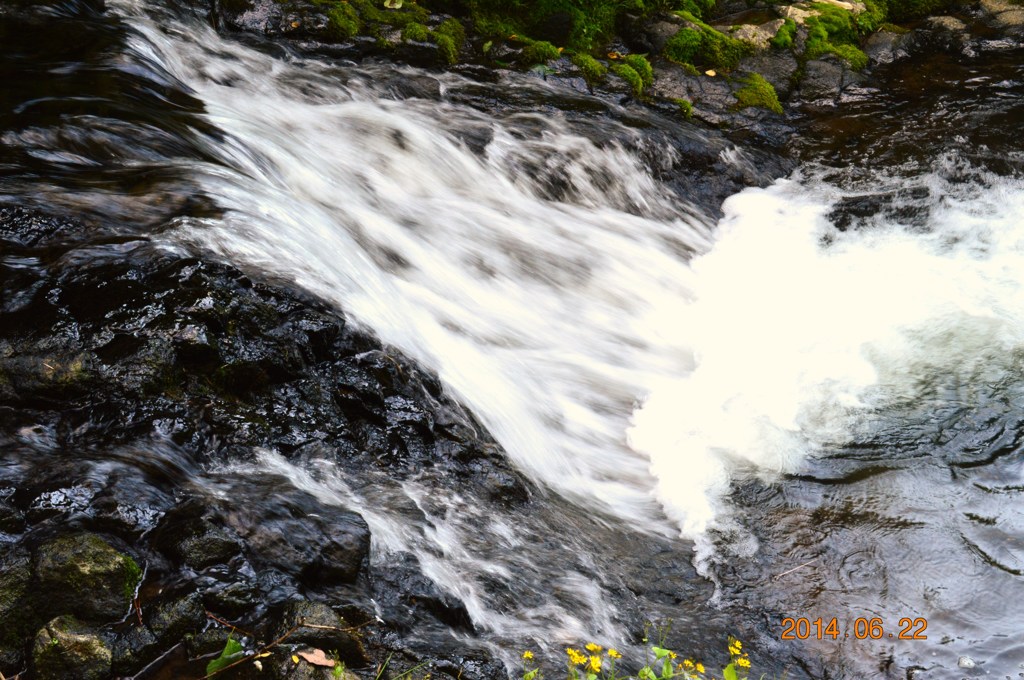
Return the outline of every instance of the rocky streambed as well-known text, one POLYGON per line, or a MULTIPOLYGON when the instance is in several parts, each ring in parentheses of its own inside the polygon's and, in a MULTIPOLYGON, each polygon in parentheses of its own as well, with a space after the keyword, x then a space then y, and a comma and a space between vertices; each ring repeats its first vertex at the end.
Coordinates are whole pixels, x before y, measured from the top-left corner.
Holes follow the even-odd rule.
MULTIPOLYGON (((255 478, 220 467, 218 461, 242 461, 260 446, 312 461, 323 456, 346 469, 371 466, 399 479, 429 467, 443 472, 453 484, 480 488, 511 509, 529 501, 530 490, 468 413, 442 394, 438 382, 307 296, 252 281, 235 269, 137 241, 74 246, 85 230, 76 222, 44 217, 19 208, 3 208, 1 231, 4 241, 2 349, 3 457, 0 526, 4 533, 0 617, 4 622, 2 670, 10 678, 31 667, 32 678, 132 676, 159 658, 172 677, 201 677, 207 660, 187 665, 182 661, 222 650, 230 629, 211 622, 226 619, 267 644, 304 620, 323 627, 293 631, 264 665, 274 677, 307 677, 314 669, 291 663, 281 650, 305 645, 332 651, 351 669, 381 664, 391 636, 429 619, 472 630, 465 608, 421 576, 413 555, 375 573, 368 569, 371 533, 360 515, 316 498, 273 474, 255 478)), ((501 667, 485 657, 448 661, 467 677, 495 677, 501 667)), ((399 653, 390 660, 392 673, 407 669, 413 660, 399 653)))

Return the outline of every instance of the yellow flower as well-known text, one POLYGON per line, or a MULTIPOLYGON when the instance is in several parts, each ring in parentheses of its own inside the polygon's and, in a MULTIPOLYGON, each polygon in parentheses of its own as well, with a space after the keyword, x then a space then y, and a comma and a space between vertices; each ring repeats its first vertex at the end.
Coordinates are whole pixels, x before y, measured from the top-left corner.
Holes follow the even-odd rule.
POLYGON ((741 652, 741 648, 739 645, 738 641, 729 645, 728 650, 730 654, 734 656, 738 656, 741 652))
POLYGON ((591 655, 589 658, 589 666, 591 670, 595 673, 599 673, 601 671, 602 657, 598 655, 591 655))
POLYGON ((685 659, 682 663, 683 668, 687 670, 692 670, 695 666, 693 661, 689 659, 685 659))
POLYGON ((751 664, 749 659, 745 658, 740 658, 736 660, 736 664, 742 668, 749 668, 751 664))
POLYGON ((589 643, 585 646, 587 650, 592 653, 598 653, 602 651, 603 647, 594 643, 589 643))
POLYGON ((700 674, 704 674, 705 672, 705 668, 702 664, 698 662, 695 666, 696 667, 696 671, 700 674))
POLYGON ((525 660, 533 660, 534 656, 532 651, 528 650, 527 650, 523 652, 522 657, 525 660))
POLYGON ((617 650, 613 648, 609 648, 608 653, 609 656, 614 659, 618 659, 622 657, 621 653, 617 651, 617 650))
POLYGON ((574 665, 583 665, 588 661, 587 657, 574 648, 567 648, 566 651, 570 661, 574 665))
POLYGON ((675 652, 671 651, 669 651, 669 657, 674 660, 675 659, 677 658, 677 654, 675 652))

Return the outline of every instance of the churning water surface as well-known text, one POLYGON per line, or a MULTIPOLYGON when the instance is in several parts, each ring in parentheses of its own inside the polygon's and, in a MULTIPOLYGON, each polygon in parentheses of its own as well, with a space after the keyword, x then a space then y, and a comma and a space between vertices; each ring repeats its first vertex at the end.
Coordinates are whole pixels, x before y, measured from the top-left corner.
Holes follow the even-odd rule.
MULTIPOLYGON (((609 117, 600 121, 614 133, 597 135, 587 117, 528 105, 481 112, 458 98, 470 88, 515 88, 542 103, 560 87, 518 75, 492 86, 391 65, 346 66, 257 50, 160 11, 147 3, 117 0, 111 6, 132 28, 121 67, 158 73, 188 90, 205 112, 189 132, 200 152, 166 161, 177 176, 225 211, 212 217, 178 216, 161 238, 200 246, 257 273, 294 282, 335 303, 356 322, 431 369, 486 425, 518 469, 553 494, 536 518, 507 517, 425 473, 418 482, 351 481, 327 459, 296 464, 273 451, 261 451, 260 464, 232 470, 284 476, 322 498, 362 511, 373 530, 375 559, 412 550, 436 584, 462 599, 483 637, 510 660, 525 643, 555 646, 583 638, 627 645, 631 536, 653 537, 677 560, 694 560, 714 588, 651 607, 651 613, 677 619, 683 631, 755 630, 766 657, 797 659, 790 677, 906 677, 907 668, 927 669, 927 677, 962 677, 956 658, 971 654, 992 677, 1017 676, 1024 661, 1024 458, 1020 451, 1024 381, 1024 180, 1020 171, 1020 109, 1005 101, 1024 94, 1019 66, 957 94, 1000 148, 956 136, 963 120, 933 104, 916 103, 934 129, 908 141, 906 129, 877 109, 859 112, 880 121, 873 137, 855 115, 826 133, 847 141, 848 168, 836 146, 805 144, 805 165, 792 176, 729 197, 719 220, 663 184, 627 141, 641 134, 609 117), (782 642, 781 617, 838 619, 840 639, 782 642), (902 617, 927 621, 927 640, 888 639, 902 617), (855 619, 881 618, 887 634, 880 640, 854 640, 855 619)), ((720 142, 722 164, 756 177, 746 152, 720 142)))

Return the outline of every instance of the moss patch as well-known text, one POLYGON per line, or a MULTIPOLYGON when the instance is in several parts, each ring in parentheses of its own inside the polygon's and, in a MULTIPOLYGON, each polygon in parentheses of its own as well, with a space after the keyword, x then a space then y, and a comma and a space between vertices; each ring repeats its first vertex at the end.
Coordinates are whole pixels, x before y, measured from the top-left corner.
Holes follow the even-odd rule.
MULTIPOLYGON (((808 37, 804 57, 809 60, 818 58, 827 54, 834 54, 847 61, 853 69, 860 70, 867 66, 868 56, 859 48, 860 34, 863 29, 851 13, 835 6, 818 3, 811 6, 820 14, 807 19, 808 37)), ((866 21, 865 26, 874 23, 866 21)))
POLYGON ((577 53, 572 55, 571 59, 572 63, 580 69, 588 85, 592 86, 602 81, 606 78, 608 69, 603 64, 593 57, 584 53, 577 53))
POLYGON ((794 40, 797 30, 797 25, 793 19, 786 19, 784 23, 769 43, 774 47, 780 49, 789 49, 793 46, 794 40))
POLYGON ((681 98, 675 98, 671 100, 676 104, 680 111, 686 119, 690 119, 693 114, 693 104, 689 100, 681 98))
POLYGON ((622 61, 626 64, 634 69, 641 78, 644 88, 650 87, 653 83, 653 70, 651 65, 646 56, 638 54, 631 54, 624 57, 622 61))
POLYGON ((632 66, 624 63, 619 63, 611 66, 611 71, 627 82, 636 96, 641 95, 644 89, 643 78, 632 66))
POLYGON ((755 73, 744 79, 745 85, 734 93, 737 100, 736 108, 741 109, 752 107, 763 108, 782 115, 783 110, 775 88, 765 79, 760 75, 755 73))
POLYGON ((522 54, 523 60, 527 65, 540 64, 559 58, 561 54, 558 48, 549 42, 543 41, 534 41, 529 44, 523 49, 522 54))
POLYGON ((742 57, 749 53, 749 46, 714 29, 686 11, 676 13, 693 25, 682 28, 668 41, 663 53, 668 58, 679 63, 721 70, 729 70, 736 67, 742 57))
POLYGON ((352 37, 360 31, 362 25, 360 20, 358 14, 352 6, 347 3, 338 3, 327 12, 329 23, 330 36, 341 41, 352 37))
POLYGON ((426 42, 430 39, 430 32, 425 25, 415 22, 411 22, 402 29, 401 37, 403 41, 426 42))

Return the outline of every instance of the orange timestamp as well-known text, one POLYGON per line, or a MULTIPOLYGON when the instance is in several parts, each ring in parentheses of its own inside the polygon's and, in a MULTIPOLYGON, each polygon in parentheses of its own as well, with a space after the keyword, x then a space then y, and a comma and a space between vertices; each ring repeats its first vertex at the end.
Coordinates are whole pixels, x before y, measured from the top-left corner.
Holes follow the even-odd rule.
POLYGON ((836 617, 826 620, 820 617, 815 619, 786 617, 782 619, 781 640, 828 639, 843 639, 852 638, 860 640, 869 639, 926 640, 927 619, 906 617, 899 619, 897 630, 887 630, 881 618, 857 618, 843 631, 836 617))

